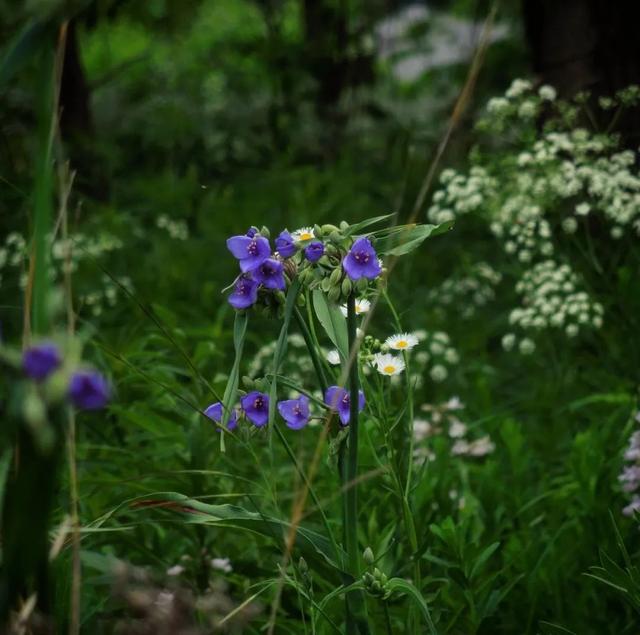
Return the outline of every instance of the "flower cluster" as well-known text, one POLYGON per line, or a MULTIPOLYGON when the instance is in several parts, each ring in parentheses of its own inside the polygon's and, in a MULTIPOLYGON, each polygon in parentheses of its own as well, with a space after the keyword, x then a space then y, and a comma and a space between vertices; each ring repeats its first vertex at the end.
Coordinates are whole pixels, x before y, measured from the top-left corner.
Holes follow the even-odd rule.
MULTIPOLYGON (((491 133, 492 143, 489 154, 478 147, 470 154, 472 165, 466 174, 447 169, 440 174, 440 186, 434 194, 428 212, 429 220, 437 223, 471 214, 484 222, 501 246, 505 254, 530 271, 528 278, 539 275, 539 264, 559 259, 561 248, 587 239, 582 251, 591 251, 589 233, 595 227, 603 227, 613 240, 626 237, 632 242, 640 233, 640 176, 636 152, 619 149, 619 139, 614 135, 579 127, 577 122, 585 101, 584 94, 569 102, 560 101, 552 87, 543 86, 536 90, 529 81, 516 79, 503 96, 489 101, 485 118, 479 124, 479 129, 491 133), (510 138, 506 148, 495 148, 496 131, 499 138, 510 138), (538 121, 543 113, 545 124, 541 128, 538 121)), ((526 305, 512 313, 512 322, 525 329, 563 328, 567 336, 573 337, 587 325, 597 329, 604 323, 600 308, 577 287, 578 280, 570 272, 562 283, 575 289, 552 295, 542 292, 535 307, 526 305)), ((623 108, 640 102, 640 89, 632 87, 619 93, 602 107, 623 108)), ((589 258, 585 265, 598 270, 597 258, 589 258)), ((516 343, 510 333, 506 339, 507 345, 516 343)), ((467 293, 476 293, 473 284, 467 293)))
POLYGON ((434 459, 434 454, 427 444, 428 440, 436 436, 448 439, 450 444, 450 453, 455 456, 482 457, 494 452, 495 446, 488 435, 472 438, 469 427, 459 418, 459 414, 465 407, 458 397, 453 397, 447 401, 438 405, 424 404, 420 408, 425 414, 424 418, 415 419, 413 423, 413 431, 414 439, 417 445, 414 456, 417 462, 423 462, 434 459))
MULTIPOLYGON (((67 383, 66 394, 71 403, 78 409, 89 410, 101 409, 107 404, 110 392, 106 379, 98 372, 88 369, 78 369, 71 371, 67 369, 68 379, 67 383)), ((64 362, 62 353, 58 345, 50 341, 44 341, 27 348, 22 354, 22 369, 25 375, 37 384, 42 385, 58 371, 64 372, 64 362)))
MULTIPOLYGON (((63 273, 75 273, 84 260, 90 258, 96 260, 122 248, 123 244, 119 239, 107 233, 100 233, 94 236, 81 233, 77 233, 66 239, 49 237, 51 247, 52 267, 48 269, 48 274, 52 282, 60 278, 63 273)), ((16 272, 19 285, 24 290, 28 280, 28 253, 26 239, 16 231, 8 235, 0 249, 0 284, 2 280, 2 271, 5 267, 16 272)), ((99 316, 107 306, 115 306, 120 290, 118 286, 108 275, 102 275, 99 287, 86 290, 80 284, 79 301, 79 309, 87 308, 93 316, 99 316)), ((119 279, 121 284, 129 289, 133 288, 130 278, 125 276, 119 279)))
MULTIPOLYGON (((636 430, 630 437, 628 447, 624 454, 625 465, 622 472, 618 478, 624 492, 631 495, 631 499, 628 505, 623 509, 623 513, 627 516, 632 516, 636 513, 640 512, 640 430, 636 430)), ((635 414, 635 421, 640 424, 640 411, 635 414)))
POLYGON ((446 309, 455 307, 461 318, 470 319, 475 315, 477 310, 489 304, 495 297, 495 286, 501 282, 502 275, 485 262, 479 262, 472 266, 469 272, 462 276, 454 276, 447 279, 440 285, 428 293, 428 305, 446 309))
MULTIPOLYGON (((509 317, 510 326, 527 331, 539 331, 549 329, 560 329, 570 338, 576 337, 583 329, 596 329, 602 327, 604 310, 601 304, 592 300, 586 292, 580 289, 578 277, 567 264, 561 265, 551 259, 539 263, 525 273, 515 288, 522 298, 522 306, 512 310, 509 317)), ((503 337, 503 345, 506 350, 512 349, 516 343, 516 335, 509 333, 503 337)), ((520 342, 521 353, 533 352, 528 344, 523 348, 522 343, 530 338, 525 338, 520 342)))
POLYGON ((166 230, 170 237, 174 239, 183 241, 189 239, 189 233, 187 225, 185 221, 171 219, 167 214, 162 214, 156 218, 156 225, 158 228, 166 230))
MULTIPOLYGON (((245 419, 259 429, 268 424, 269 416, 270 397, 265 393, 258 390, 252 390, 240 398, 240 406, 232 409, 228 416, 227 430, 232 431, 236 429, 240 420, 245 419)), ((289 428, 293 430, 299 430, 305 427, 312 417, 309 397, 303 394, 295 398, 278 401, 277 406, 278 412, 289 428)), ((326 391, 324 397, 324 404, 327 410, 337 413, 343 426, 349 425, 350 416, 350 393, 345 389, 338 386, 331 386, 326 391)), ((219 424, 223 422, 223 403, 217 402, 205 408, 204 414, 209 418, 219 424)), ((359 391, 358 412, 363 411, 365 404, 364 393, 359 391)))
POLYGON ((353 239, 349 233, 349 225, 343 222, 339 228, 330 224, 299 229, 291 233, 284 229, 275 240, 275 251, 271 247, 269 230, 265 227, 259 230, 253 226, 245 235, 236 235, 227 240, 227 248, 238 261, 241 273, 235 281, 233 290, 229 297, 229 303, 237 310, 247 309, 255 305, 261 297, 267 306, 278 301, 277 292, 283 292, 294 277, 309 288, 322 288, 331 302, 338 302, 341 298, 345 299, 356 289, 361 292, 367 291, 369 281, 379 277, 382 272, 382 265, 370 238, 364 236, 353 239))

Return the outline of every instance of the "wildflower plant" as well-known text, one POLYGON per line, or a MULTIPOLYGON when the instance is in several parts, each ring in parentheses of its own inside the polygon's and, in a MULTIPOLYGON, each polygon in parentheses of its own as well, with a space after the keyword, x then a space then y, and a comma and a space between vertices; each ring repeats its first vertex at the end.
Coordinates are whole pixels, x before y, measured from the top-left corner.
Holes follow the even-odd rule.
MULTIPOLYGON (((358 515, 359 438, 363 430, 397 446, 399 453, 390 466, 408 537, 407 551, 415 554, 418 547, 411 503, 413 464, 413 416, 412 393, 415 388, 411 358, 420 341, 416 334, 404 332, 386 289, 385 259, 411 252, 428 237, 445 231, 451 224, 398 226, 379 230, 369 230, 389 217, 379 217, 351 225, 347 223, 318 225, 291 231, 284 229, 272 241, 270 229, 254 227, 227 240, 228 251, 238 262, 238 275, 228 288, 228 302, 236 311, 234 334, 236 358, 222 399, 204 408, 203 413, 223 434, 219 437, 222 449, 235 438, 250 444, 255 436, 264 434, 270 449, 275 438, 284 446, 301 478, 306 479, 292 452, 289 435, 308 434, 309 423, 322 423, 319 444, 325 443, 328 463, 335 466, 343 488, 342 546, 325 517, 325 527, 329 545, 325 558, 336 568, 344 584, 346 632, 353 633, 367 628, 367 603, 361 589, 368 589, 373 597, 389 597, 373 589, 368 576, 362 584, 362 547, 358 540, 358 515), (274 343, 264 343, 242 376, 244 343, 253 313, 281 320, 280 335, 274 343), (380 340, 366 333, 375 308, 380 300, 390 309, 397 332, 380 340), (393 405, 386 396, 390 390, 398 391, 397 405, 393 405), (295 352, 295 362, 287 366, 287 347, 295 352), (291 333, 294 322, 300 331, 291 333)), ((413 585, 421 586, 420 563, 414 560, 413 585)), ((310 485, 306 484, 316 505, 322 506, 310 485)), ((394 583, 384 576, 384 585, 390 593, 394 583)))
MULTIPOLYGON (((558 333, 569 340, 600 330, 606 322, 604 307, 595 291, 608 284, 610 273, 607 253, 627 254, 640 235, 640 180, 636 151, 623 148, 612 130, 622 111, 640 102, 640 89, 634 86, 619 92, 603 109, 603 126, 594 126, 585 93, 568 102, 559 99, 551 86, 535 87, 527 80, 515 80, 504 96, 489 100, 484 117, 478 124, 479 144, 470 154, 471 165, 465 173, 445 168, 428 210, 429 220, 438 223, 464 218, 480 220, 492 234, 511 265, 510 278, 521 301, 510 312, 505 348, 529 354, 546 333, 558 333)), ((474 276, 447 281, 431 297, 436 304, 450 305, 456 295, 470 294, 475 305, 482 306, 493 297, 492 287, 501 280, 484 262, 473 266, 474 276)), ((471 317, 471 302, 464 310, 471 317)))

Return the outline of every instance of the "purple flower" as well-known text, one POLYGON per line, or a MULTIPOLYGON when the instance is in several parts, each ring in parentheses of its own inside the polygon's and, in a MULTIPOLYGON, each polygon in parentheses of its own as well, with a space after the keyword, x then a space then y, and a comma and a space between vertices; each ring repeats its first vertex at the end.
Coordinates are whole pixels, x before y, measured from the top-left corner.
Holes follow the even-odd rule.
POLYGON ((250 237, 248 238, 252 238, 258 233, 258 229, 255 227, 253 226, 249 228, 250 229, 246 232, 246 236, 250 237))
POLYGON ((279 255, 283 258, 288 258, 292 256, 296 253, 296 248, 293 239, 291 235, 288 231, 284 230, 279 235, 276 239, 275 242, 276 249, 279 255))
POLYGON ((232 307, 239 310, 248 308, 254 304, 257 300, 258 286, 259 286, 257 282, 245 276, 242 276, 236 281, 234 290, 230 295, 228 300, 232 307))
POLYGON ((307 260, 313 263, 317 262, 324 254, 325 248, 323 243, 318 241, 314 241, 307 246, 304 253, 307 260))
POLYGON ((262 283, 265 288, 283 290, 285 289, 285 281, 283 271, 283 265, 281 261, 275 259, 269 258, 256 269, 252 275, 257 282, 262 283))
POLYGON ((44 342, 31 347, 24 351, 22 361, 22 366, 26 375, 37 381, 41 381, 45 379, 60 366, 62 360, 60 352, 58 348, 54 343, 48 342, 44 342))
MULTIPOLYGON (((209 418, 218 423, 222 423, 223 413, 223 406, 221 402, 217 402, 207 407, 204 411, 204 414, 209 418)), ((237 414, 234 408, 231 412, 227 425, 227 430, 234 430, 237 426, 237 414)), ((220 433, 220 428, 217 428, 220 433)))
POLYGON ((308 422, 310 413, 309 410, 309 400, 305 395, 301 395, 298 399, 294 399, 281 401, 277 404, 278 411, 284 420, 289 428, 296 430, 303 428, 308 422))
MULTIPOLYGON (((325 393, 325 404, 331 409, 338 412, 342 425, 348 425, 350 417, 350 396, 348 391, 338 386, 330 386, 325 393)), ((363 411, 365 404, 365 399, 363 391, 359 390, 358 411, 363 411)))
POLYGON ((76 371, 71 378, 68 391, 69 397, 72 402, 77 408, 89 410, 101 409, 107 404, 109 397, 109 387, 105 378, 96 371, 86 370, 82 371, 76 371))
POLYGON ((377 255, 369 239, 363 237, 355 241, 343 261, 343 267, 347 274, 351 280, 357 280, 363 277, 370 279, 376 278, 381 272, 381 267, 378 261, 377 255))
POLYGON ((269 397, 264 393, 256 391, 252 391, 241 398, 241 406, 247 417, 255 426, 260 427, 264 426, 268 422, 269 401, 269 397))
POLYGON ((632 515, 633 517, 636 512, 640 512, 640 497, 635 496, 631 501, 622 511, 623 515, 631 517, 632 515))
POLYGON ((231 236, 227 241, 227 246, 229 250, 239 261, 240 268, 243 273, 251 272, 271 256, 271 252, 270 245, 268 240, 261 236, 256 236, 250 237, 246 235, 231 236))

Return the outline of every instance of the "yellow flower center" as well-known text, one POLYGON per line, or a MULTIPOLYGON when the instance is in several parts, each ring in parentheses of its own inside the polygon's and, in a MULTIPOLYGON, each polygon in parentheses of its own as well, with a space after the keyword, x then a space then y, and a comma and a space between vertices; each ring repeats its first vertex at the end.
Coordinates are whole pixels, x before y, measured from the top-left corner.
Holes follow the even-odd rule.
POLYGON ((308 232, 302 232, 300 235, 299 241, 300 240, 302 241, 307 240, 313 238, 313 234, 308 232))
POLYGON ((391 374, 396 371, 396 367, 391 365, 388 365, 383 367, 383 372, 387 374, 391 374))
POLYGON ((401 349, 403 348, 407 348, 408 346, 408 342, 404 340, 401 340, 396 343, 397 348, 401 349))

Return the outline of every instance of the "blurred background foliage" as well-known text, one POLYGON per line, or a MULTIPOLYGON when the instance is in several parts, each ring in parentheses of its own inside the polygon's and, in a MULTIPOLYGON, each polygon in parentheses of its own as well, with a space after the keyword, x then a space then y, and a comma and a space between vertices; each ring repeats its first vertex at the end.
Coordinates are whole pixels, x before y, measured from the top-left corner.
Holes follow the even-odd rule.
MULTIPOLYGON (((68 0, 0 1, 0 42, 23 42, 10 74, 0 77, 0 155, 1 315, 3 338, 18 338, 37 142, 38 56, 55 46, 62 23, 67 25, 59 98, 61 113, 57 164, 68 159, 76 175, 69 206, 73 233, 81 237, 74 277, 81 332, 98 362, 111 369, 117 397, 107 416, 82 418, 78 451, 82 522, 92 532, 83 537, 83 629, 108 633, 127 613, 127 597, 111 591, 114 578, 107 574, 114 559, 150 568, 158 576, 182 562, 184 584, 197 594, 210 589, 239 603, 249 594, 248 584, 274 575, 276 558, 261 538, 239 540, 234 532, 164 522, 167 518, 127 507, 109 516, 124 500, 165 489, 232 502, 246 500, 260 478, 259 467, 234 448, 220 455, 217 435, 175 395, 203 407, 209 398, 176 347, 188 352, 198 372, 223 388, 231 357, 230 313, 219 292, 235 275, 223 241, 255 224, 277 229, 396 212, 400 221, 409 217, 465 79, 491 4, 482 0, 433 0, 425 4, 383 0, 68 0), (220 589, 208 561, 213 557, 230 557, 234 569, 220 589)), ((637 631, 637 589, 614 576, 617 591, 583 575, 605 558, 622 561, 611 512, 632 555, 640 548, 636 523, 619 516, 625 501, 617 481, 638 383, 638 359, 614 319, 605 339, 574 342, 552 339, 526 359, 502 350, 506 314, 517 296, 508 282, 513 267, 497 253, 483 224, 470 217, 397 268, 390 286, 407 329, 446 330, 462 358, 441 384, 425 379, 420 399, 433 406, 460 394, 469 426, 489 432, 497 451, 481 461, 463 463, 435 444, 436 457, 420 487, 421 539, 431 571, 427 592, 443 633, 631 633, 637 631), (453 273, 464 275, 485 259, 501 274, 492 303, 479 307, 471 323, 455 302, 445 313, 427 295, 453 273)), ((596 98, 640 81, 636 8, 626 4, 603 13, 604 2, 501 2, 479 78, 448 147, 442 166, 467 167, 469 151, 478 139, 473 123, 489 97, 503 92, 517 76, 553 84, 565 98, 589 88, 596 98)), ((388 495, 371 489, 361 540, 379 553, 393 552, 394 521, 384 508, 388 495)), ((276 467, 279 502, 265 501, 265 511, 286 517, 291 503, 291 467, 276 467)), ((64 550, 58 565, 59 621, 65 623, 70 556, 64 550)), ((637 148, 638 112, 633 109, 618 121, 623 146, 637 148)), ((299 613, 292 595, 284 595, 282 632, 300 633, 299 613)), ((247 347, 250 357, 279 327, 263 320, 247 347)), ((609 292, 637 294, 637 270, 627 278, 609 292)), ((121 578, 115 586, 142 585, 153 595, 151 582, 121 578)), ((298 442, 302 462, 310 460, 313 445, 298 442)), ((389 331, 392 319, 381 312, 377 329, 389 331)), ((391 557, 386 564, 399 576, 408 572, 391 557)), ((391 616, 397 629, 405 622, 399 605, 391 616)), ((327 476, 318 487, 330 497, 332 482, 327 476)), ((67 492, 65 483, 58 516, 63 517, 67 492)))

